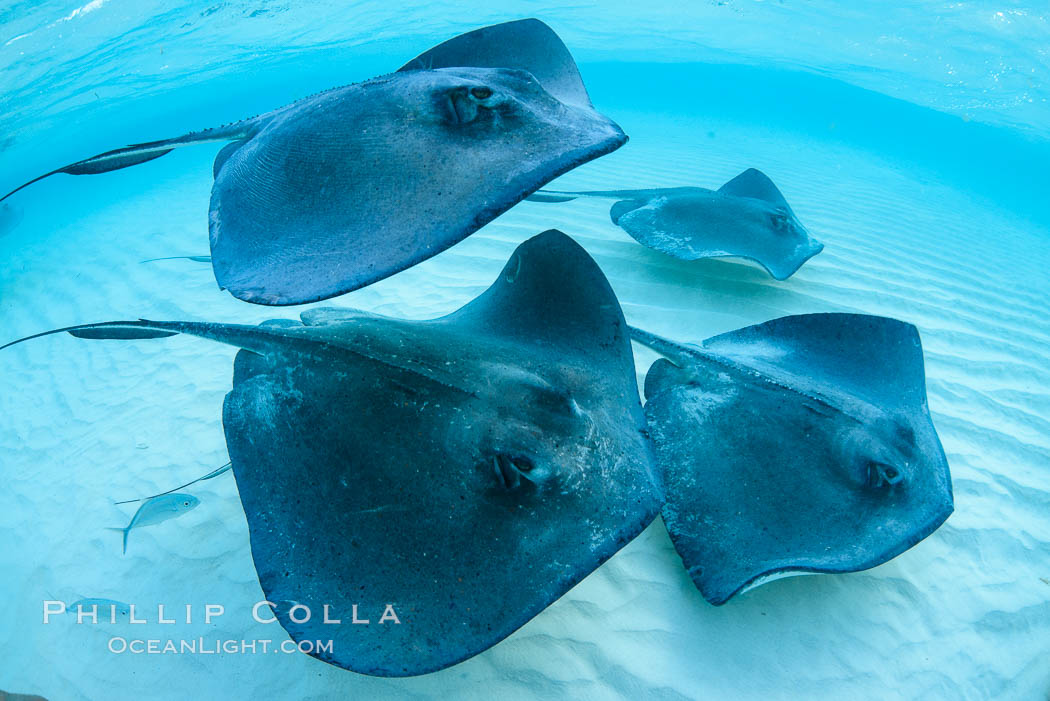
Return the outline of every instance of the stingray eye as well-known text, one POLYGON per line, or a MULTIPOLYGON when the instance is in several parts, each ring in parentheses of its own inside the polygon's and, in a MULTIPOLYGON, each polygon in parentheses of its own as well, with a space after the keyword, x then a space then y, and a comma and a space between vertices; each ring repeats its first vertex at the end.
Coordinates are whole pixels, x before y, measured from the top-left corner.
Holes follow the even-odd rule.
POLYGON ((520 472, 525 473, 531 472, 535 466, 533 462, 530 458, 522 456, 515 456, 510 459, 516 469, 517 468, 520 472))
POLYGON ((503 489, 523 493, 540 488, 548 488, 552 485, 557 483, 558 473, 551 463, 541 461, 538 465, 531 457, 519 453, 501 452, 491 456, 491 467, 497 483, 503 489))
POLYGON ((490 87, 484 86, 478 86, 471 89, 471 93, 474 98, 481 100, 485 100, 492 96, 493 92, 490 87))
POLYGON ((788 225, 788 219, 787 215, 781 212, 777 212, 771 215, 771 224, 774 229, 782 231, 787 229, 788 225))
POLYGON ((869 487, 876 488, 893 486, 903 481, 904 477, 903 472, 895 466, 884 463, 874 461, 869 463, 868 468, 867 482, 869 487))

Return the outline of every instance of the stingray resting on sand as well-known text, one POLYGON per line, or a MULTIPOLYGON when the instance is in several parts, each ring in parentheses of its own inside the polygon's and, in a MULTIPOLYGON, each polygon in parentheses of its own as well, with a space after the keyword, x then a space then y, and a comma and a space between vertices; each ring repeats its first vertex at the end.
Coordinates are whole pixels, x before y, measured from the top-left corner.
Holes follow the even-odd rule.
POLYGON ((422 54, 395 73, 317 94, 263 115, 213 129, 113 150, 46 173, 12 192, 57 172, 77 175, 103 173, 153 160, 180 146, 231 141, 216 155, 209 218, 212 266, 218 284, 239 299, 260 304, 289 305, 329 298, 367 285, 431 257, 457 243, 561 173, 622 146, 628 139, 616 124, 594 110, 571 55, 554 32, 539 20, 528 19, 487 27, 456 37, 422 54))
POLYGON ((542 190, 527 198, 532 202, 566 202, 582 197, 616 198, 610 210, 611 219, 641 244, 680 259, 689 260, 716 257, 740 257, 756 261, 777 280, 784 280, 793 274, 808 260, 823 250, 823 244, 812 238, 793 212, 781 193, 767 176, 755 169, 748 169, 725 184, 717 191, 696 187, 571 192, 542 190))
POLYGON ((667 500, 662 513, 672 540, 694 582, 707 600, 717 605, 764 578, 798 572, 848 572, 870 568, 891 559, 932 533, 954 510, 948 464, 927 408, 922 348, 915 326, 888 318, 855 314, 813 314, 785 317, 710 338, 700 346, 685 346, 633 328, 632 337, 665 356, 650 367, 645 382, 646 412, 658 464, 665 473, 667 500))
POLYGON ((638 534, 657 514, 664 499, 647 438, 627 325, 607 279, 585 251, 561 232, 548 231, 521 244, 490 288, 456 312, 431 321, 405 321, 349 310, 313 309, 302 313, 302 323, 283 319, 254 326, 203 323, 136 321, 84 325, 57 330, 92 339, 140 339, 189 334, 241 347, 234 364, 233 388, 224 402, 223 423, 233 470, 249 527, 252 552, 260 582, 281 623, 295 640, 334 640, 333 648, 311 653, 326 662, 367 674, 404 677, 444 668, 492 646, 544 609, 638 534), (342 624, 323 624, 324 615, 342 624))

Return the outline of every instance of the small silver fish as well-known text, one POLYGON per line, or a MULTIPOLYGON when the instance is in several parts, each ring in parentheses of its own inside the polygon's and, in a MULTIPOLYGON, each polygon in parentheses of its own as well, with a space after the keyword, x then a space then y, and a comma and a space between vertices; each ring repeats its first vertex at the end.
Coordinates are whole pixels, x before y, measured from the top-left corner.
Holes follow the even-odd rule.
POLYGON ((184 493, 173 493, 152 498, 147 501, 137 510, 127 527, 123 528, 115 527, 109 529, 123 532, 123 553, 126 554, 127 541, 129 532, 134 528, 152 525, 177 517, 194 508, 200 503, 198 498, 184 493))

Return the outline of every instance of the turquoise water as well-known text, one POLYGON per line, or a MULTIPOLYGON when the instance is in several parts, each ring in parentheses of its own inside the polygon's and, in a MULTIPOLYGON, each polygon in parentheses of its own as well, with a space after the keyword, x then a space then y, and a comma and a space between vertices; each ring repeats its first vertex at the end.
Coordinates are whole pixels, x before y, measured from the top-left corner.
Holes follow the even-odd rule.
MULTIPOLYGON (((773 281, 754 265, 735 260, 675 261, 638 245, 608 221, 607 203, 521 204, 451 250, 334 303, 410 318, 430 318, 457 308, 490 284, 517 243, 554 225, 580 241, 606 271, 630 322, 689 342, 786 314, 841 310, 888 315, 917 324, 923 338, 931 412, 951 464, 957 511, 935 534, 898 558, 868 572, 775 581, 715 609, 704 602, 685 574, 659 520, 599 570, 502 644, 456 667, 415 679, 387 680, 359 676, 300 655, 131 656, 107 651, 112 629, 40 623, 41 600, 103 597, 123 602, 222 603, 233 613, 262 599, 248 547, 247 526, 232 478, 198 484, 199 507, 171 524, 135 533, 127 558, 106 526, 125 525, 132 511, 111 501, 154 493, 210 472, 228 460, 218 417, 234 351, 182 337, 157 343, 88 344, 62 336, 0 353, 0 441, 6 489, 0 495, 0 545, 6 556, 0 690, 64 698, 431 698, 1045 698, 1050 688, 1050 330, 1045 310, 1050 283, 1049 112, 1045 80, 1050 19, 1035 3, 929 2, 874 8, 842 3, 699 2, 687 10, 657 3, 489 4, 440 11, 428 3, 173 4, 96 0, 90 3, 23 3, 0 7, 0 191, 71 161, 120 145, 164 137, 253 115, 319 90, 381 74, 454 33, 519 16, 540 16, 560 34, 577 59, 594 102, 632 137, 628 145, 557 180, 559 189, 718 186, 748 166, 766 171, 826 250, 786 282, 773 281)), ((209 267, 181 261, 140 265, 148 257, 207 254, 207 204, 215 146, 198 146, 139 167, 93 178, 52 177, 10 200, 21 222, 0 232, 0 311, 6 340, 49 328, 111 318, 186 318, 254 322, 285 314, 241 303, 216 289, 209 267)), ((231 613, 217 626, 179 625, 179 636, 268 637, 276 634, 231 613)), ((171 635, 152 621, 137 636, 171 635)), ((640 378, 654 356, 638 352, 640 378)))

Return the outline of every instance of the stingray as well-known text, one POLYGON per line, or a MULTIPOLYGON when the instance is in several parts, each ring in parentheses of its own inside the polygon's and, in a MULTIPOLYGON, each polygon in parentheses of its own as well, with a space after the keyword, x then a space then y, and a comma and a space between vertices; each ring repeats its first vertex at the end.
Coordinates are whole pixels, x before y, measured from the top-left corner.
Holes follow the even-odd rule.
POLYGON ((490 647, 540 612, 639 533, 657 514, 664 498, 648 442, 627 326, 606 277, 581 247, 559 231, 548 231, 520 245, 492 287, 458 311, 431 321, 406 321, 349 310, 311 309, 294 321, 268 322, 260 326, 150 321, 110 322, 61 329, 83 338, 154 338, 184 333, 238 346, 233 382, 222 412, 227 445, 247 521, 258 578, 282 625, 296 641, 334 640, 332 650, 315 649, 312 655, 332 664, 373 675, 406 676, 441 669, 490 647), (342 624, 323 624, 324 614, 342 624))
POLYGON ((710 338, 699 347, 682 345, 634 328, 632 336, 665 356, 652 365, 645 380, 646 412, 658 464, 665 473, 667 500, 662 513, 673 543, 703 597, 717 605, 765 578, 801 572, 841 573, 868 569, 897 556, 933 532, 954 510, 948 463, 927 409, 922 349, 916 327, 894 319, 856 314, 812 314, 786 317, 710 338))
POLYGON ((781 193, 767 176, 755 169, 748 169, 725 184, 717 191, 696 187, 571 192, 542 190, 527 199, 542 202, 566 202, 581 197, 596 197, 617 199, 610 209, 611 220, 641 244, 683 260, 717 257, 739 257, 756 261, 776 279, 783 280, 791 276, 808 260, 823 250, 823 244, 812 238, 793 212, 781 193))
POLYGON ((153 160, 180 146, 229 141, 216 156, 209 220, 213 272, 219 285, 244 301, 273 305, 298 304, 332 297, 373 283, 439 253, 462 240, 556 176, 621 146, 628 139, 615 123, 593 110, 572 57, 552 29, 537 20, 520 20, 473 31, 431 49, 395 73, 321 93, 257 117, 187 135, 120 148, 57 169, 18 188, 57 173, 96 175, 153 160))

